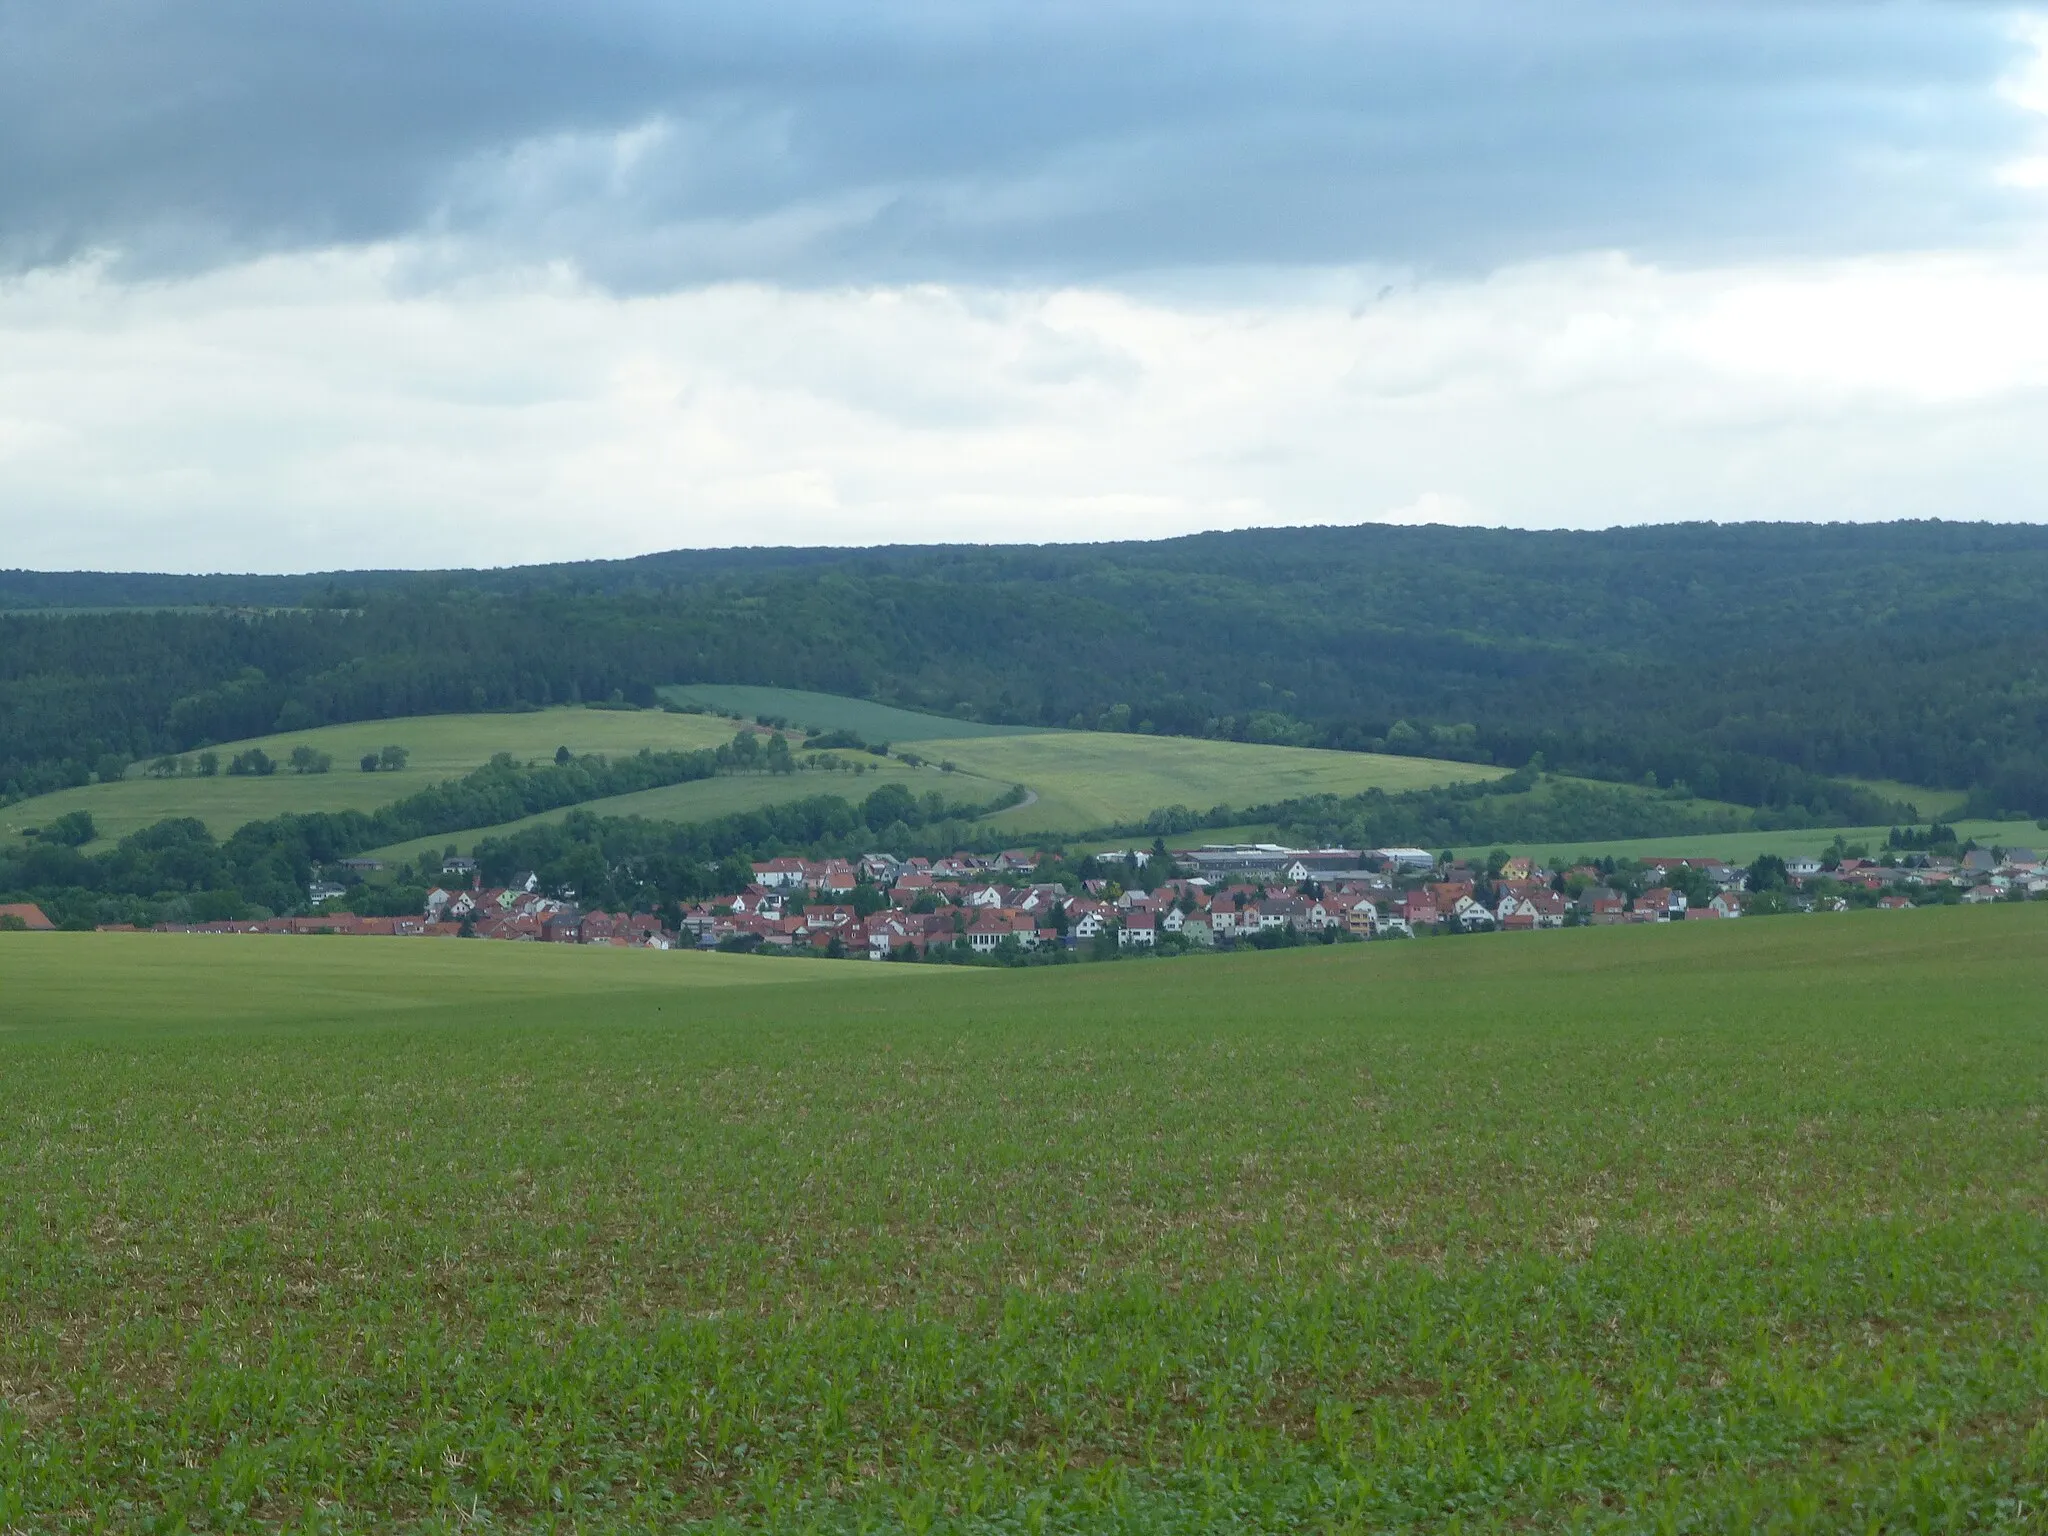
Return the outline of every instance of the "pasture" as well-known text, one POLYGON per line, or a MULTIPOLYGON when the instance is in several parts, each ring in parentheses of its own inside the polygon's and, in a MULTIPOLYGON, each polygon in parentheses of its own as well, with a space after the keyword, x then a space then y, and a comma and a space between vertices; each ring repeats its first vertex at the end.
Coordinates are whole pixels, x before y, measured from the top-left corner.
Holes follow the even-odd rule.
POLYGON ((1141 819, 1152 810, 1178 804, 1203 813, 1219 803, 1243 807, 1311 794, 1353 794, 1377 787, 1392 792, 1501 776, 1504 769, 1431 759, 1145 735, 1085 732, 1049 732, 1037 735, 978 739, 935 739, 912 744, 916 754, 934 761, 951 760, 962 770, 1007 784, 1023 783, 1037 792, 1038 800, 991 817, 990 824, 1022 834, 1078 830, 1141 819))
MULTIPOLYGON (((837 753, 842 760, 863 762, 867 773, 807 771, 793 776, 736 775, 587 802, 579 808, 598 815, 637 815, 659 820, 694 821, 813 795, 837 794, 856 801, 887 783, 900 782, 919 795, 936 790, 952 801, 987 803, 1021 781, 1037 798, 978 823, 1007 835, 1061 840, 1087 829, 1136 820, 1165 805, 1182 804, 1204 812, 1217 803, 1251 804, 1316 792, 1352 793, 1375 785, 1392 790, 1498 775, 1502 770, 1434 760, 1140 735, 1044 731, 1015 736, 902 742, 887 760, 856 753, 837 753), (904 751, 920 759, 916 768, 900 760, 904 751)), ((404 843, 375 851, 384 858, 407 858, 451 844, 466 852, 480 840, 568 815, 565 808, 506 824, 404 843)), ((1176 847, 1239 836, 1245 828, 1195 832, 1175 839, 1176 847)))
POLYGON ((731 741, 735 726, 712 717, 563 706, 534 712, 433 715, 359 722, 231 742, 209 749, 220 755, 220 775, 151 779, 139 763, 120 781, 59 791, 0 808, 0 837, 13 837, 75 809, 91 811, 102 839, 114 840, 168 817, 197 816, 219 837, 248 822, 290 812, 374 810, 434 783, 469 772, 503 751, 521 760, 551 758, 561 745, 576 753, 628 754, 642 749, 689 750, 731 741), (229 776, 225 768, 234 754, 256 747, 281 763, 301 744, 331 755, 334 764, 328 773, 300 775, 283 768, 265 777, 229 776), (358 760, 389 745, 405 747, 409 760, 403 770, 363 773, 358 760))
POLYGON ((850 730, 869 743, 905 743, 941 737, 972 738, 1034 734, 1040 727, 983 723, 912 710, 849 697, 799 690, 747 685, 683 684, 658 689, 660 696, 678 704, 699 704, 716 710, 737 711, 750 719, 760 716, 787 719, 794 724, 822 731, 850 730))
POLYGON ((900 783, 919 795, 936 789, 955 802, 988 802, 1011 787, 962 774, 943 775, 931 769, 917 770, 894 760, 842 752, 841 760, 862 762, 866 772, 807 770, 792 774, 738 773, 600 799, 484 828, 421 838, 373 851, 374 857, 409 860, 422 852, 437 852, 452 844, 465 854, 486 838, 504 836, 530 826, 560 821, 574 809, 602 816, 636 816, 676 822, 695 822, 819 795, 837 795, 856 803, 887 783, 900 783))
POLYGON ((2048 911, 2019 906, 1443 940, 1037 971, 962 971, 421 941, 0 935, 0 1531, 884 1530, 2035 1530, 2048 1492, 2048 1028, 2048 911))

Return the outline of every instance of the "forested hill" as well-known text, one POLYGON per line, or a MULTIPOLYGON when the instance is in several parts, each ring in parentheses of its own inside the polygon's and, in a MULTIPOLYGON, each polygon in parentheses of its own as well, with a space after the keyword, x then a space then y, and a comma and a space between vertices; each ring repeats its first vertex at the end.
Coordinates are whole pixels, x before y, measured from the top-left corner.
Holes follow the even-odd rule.
POLYGON ((0 607, 72 610, 0 617, 0 787, 15 794, 77 780, 101 761, 342 719, 611 696, 648 700, 657 684, 682 680, 770 683, 854 694, 988 719, 1443 752, 1668 783, 1758 804, 1831 794, 1812 775, 1862 775, 1976 790, 1984 807, 2048 812, 2048 528, 1916 522, 1880 525, 1699 525, 1578 533, 1376 527, 1264 530, 1115 545, 676 552, 632 560, 470 572, 221 577, 0 573, 0 607))

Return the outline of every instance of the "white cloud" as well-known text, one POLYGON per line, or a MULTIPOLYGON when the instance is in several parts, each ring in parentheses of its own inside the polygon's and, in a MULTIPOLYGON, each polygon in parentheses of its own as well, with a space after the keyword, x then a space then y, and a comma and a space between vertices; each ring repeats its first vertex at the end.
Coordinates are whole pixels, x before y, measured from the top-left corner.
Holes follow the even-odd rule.
POLYGON ((1376 520, 1578 526, 1684 517, 2042 517, 2048 465, 2048 264, 2026 257, 1922 257, 1673 272, 1611 255, 1521 266, 1462 283, 1342 269, 1242 284, 1243 302, 1073 287, 1028 291, 931 285, 801 290, 739 284, 620 298, 553 267, 495 270, 429 286, 444 253, 420 243, 265 260, 180 281, 125 284, 90 262, 0 284, 0 564, 188 569, 484 564, 627 554, 688 545, 1061 540, 1153 536, 1213 527, 1376 520))

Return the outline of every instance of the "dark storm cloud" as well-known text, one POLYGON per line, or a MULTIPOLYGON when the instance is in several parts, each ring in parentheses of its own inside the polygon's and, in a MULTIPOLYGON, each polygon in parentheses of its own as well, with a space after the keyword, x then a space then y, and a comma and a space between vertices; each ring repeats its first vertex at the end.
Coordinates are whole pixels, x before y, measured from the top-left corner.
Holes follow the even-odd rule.
POLYGON ((1150 268, 1380 261, 1462 268, 1565 250, 1618 246, 1657 256, 1857 250, 1971 241, 2020 212, 1989 174, 2030 129, 1993 87, 2019 53, 2005 12, 1965 5, 1420 3, 1175 5, 675 4, 365 3, 320 7, 251 0, 0 0, 0 258, 14 268, 110 249, 135 270, 186 268, 258 252, 435 233, 459 253, 570 259, 608 283, 641 290, 734 275, 783 281, 1104 276, 1150 268))

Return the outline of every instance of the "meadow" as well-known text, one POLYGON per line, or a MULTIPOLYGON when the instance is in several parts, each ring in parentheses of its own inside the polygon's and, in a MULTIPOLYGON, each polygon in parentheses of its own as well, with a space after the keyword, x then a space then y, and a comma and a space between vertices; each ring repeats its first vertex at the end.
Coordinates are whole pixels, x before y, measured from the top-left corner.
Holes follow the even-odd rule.
POLYGON ((642 749, 691 750, 731 741, 735 726, 710 716, 564 706, 531 712, 432 715, 359 722, 226 743, 216 747, 222 771, 214 777, 149 778, 139 762, 119 781, 64 790, 0 807, 0 837, 11 838, 73 810, 89 810, 103 839, 116 839, 168 817, 198 817, 219 837, 248 822, 289 812, 375 810, 427 786, 469 772, 503 751, 520 760, 550 759, 561 745, 576 753, 628 754, 642 749), (281 766, 277 774, 260 777, 230 776, 225 769, 234 754, 257 747, 282 764, 300 744, 331 755, 333 768, 325 774, 296 774, 281 766), (408 751, 406 768, 364 774, 358 761, 390 744, 408 751))
POLYGON ((683 705, 695 704, 719 711, 738 712, 750 719, 762 716, 786 719, 793 724, 827 732, 848 729, 870 743, 905 743, 940 738, 974 738, 1035 734, 1041 727, 985 723, 917 711, 850 697, 800 690, 748 685, 684 684, 658 689, 662 698, 683 705))
POLYGON ((465 855, 484 839, 512 834, 531 826, 560 821, 574 809, 602 816, 636 816, 676 822, 694 822, 818 795, 838 795, 856 803, 885 784, 900 783, 919 795, 936 790, 954 802, 986 803, 1002 795, 1011 786, 962 774, 942 775, 935 769, 915 769, 895 760, 842 752, 841 760, 862 762, 866 772, 807 770, 792 774, 738 773, 595 800, 483 828, 421 838, 370 851, 372 855, 387 860, 412 859, 422 852, 438 852, 452 845, 465 855))
MULTIPOLYGON (((1176 803, 1204 812, 1218 803, 1253 804, 1320 792, 1353 793, 1374 786, 1395 790, 1497 776, 1500 769, 1437 760, 1152 736, 1078 732, 1041 732, 998 737, 902 741, 888 759, 841 752, 841 760, 863 762, 866 774, 806 772, 794 776, 744 775, 672 786, 588 802, 579 808, 592 813, 689 822, 811 795, 838 794, 856 801, 886 783, 900 782, 919 795, 936 790, 952 801, 989 802, 1021 782, 1033 798, 978 823, 1010 837, 1064 840, 1076 832, 1142 819, 1152 811, 1176 803), (920 761, 915 768, 901 760, 906 752, 920 761)), ((380 857, 405 858, 452 843, 465 853, 481 840, 568 815, 566 808, 515 822, 375 849, 380 857)), ((1243 827, 1191 834, 1174 840, 1177 847, 1239 836, 1243 827)))
POLYGON ((1049 732, 1036 735, 968 740, 939 738, 915 744, 916 754, 1005 784, 1022 783, 1037 792, 1037 800, 991 817, 989 824, 1023 833, 1081 830, 1144 818, 1150 811, 1177 804, 1203 813, 1219 804, 1247 806, 1314 794, 1353 794, 1377 787, 1391 792, 1499 777, 1505 769, 1433 759, 1145 735, 1085 732, 1049 732))
POLYGON ((2047 912, 2028 906, 1454 939, 1007 973, 416 941, 0 934, 0 1497, 0 1531, 252 1530, 1589 1531, 2039 1530, 2048 1485, 2047 912))

